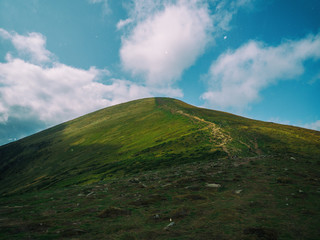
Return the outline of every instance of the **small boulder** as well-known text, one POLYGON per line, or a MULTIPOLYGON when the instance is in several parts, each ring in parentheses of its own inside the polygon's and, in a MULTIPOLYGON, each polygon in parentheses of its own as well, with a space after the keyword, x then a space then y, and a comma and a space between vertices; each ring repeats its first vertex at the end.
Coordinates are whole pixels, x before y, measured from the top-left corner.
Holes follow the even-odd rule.
POLYGON ((95 193, 93 192, 91 192, 87 194, 86 197, 90 196, 95 193))
POLYGON ((170 222, 164 229, 164 230, 168 230, 170 228, 175 225, 175 222, 170 222))
POLYGON ((215 188, 219 188, 222 186, 220 184, 212 183, 208 184, 210 183, 206 184, 206 187, 215 188))
POLYGON ((132 183, 140 183, 139 179, 137 178, 132 178, 134 179, 130 179, 129 182, 132 183))

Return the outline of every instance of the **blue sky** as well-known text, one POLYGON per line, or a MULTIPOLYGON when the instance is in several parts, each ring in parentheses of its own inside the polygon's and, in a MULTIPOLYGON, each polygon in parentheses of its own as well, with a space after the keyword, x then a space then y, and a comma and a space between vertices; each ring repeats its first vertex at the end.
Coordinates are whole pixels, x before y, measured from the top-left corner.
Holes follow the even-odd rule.
POLYGON ((105 107, 135 99, 154 96, 165 96, 177 98, 194 105, 233 113, 251 118, 287 124, 320 130, 320 2, 316 0, 165 0, 161 1, 133 0, 128 1, 104 0, 27 0, 0 0, 0 145, 7 143, 57 124, 105 107))

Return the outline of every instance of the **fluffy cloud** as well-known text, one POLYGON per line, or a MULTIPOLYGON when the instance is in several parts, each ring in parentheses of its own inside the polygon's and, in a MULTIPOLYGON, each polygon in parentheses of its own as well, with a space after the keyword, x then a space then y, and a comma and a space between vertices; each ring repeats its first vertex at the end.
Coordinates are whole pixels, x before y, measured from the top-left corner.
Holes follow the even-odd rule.
POLYGON ((121 29, 125 26, 126 26, 132 22, 133 22, 133 19, 129 18, 128 19, 122 20, 119 21, 116 26, 118 31, 119 30, 121 29))
POLYGON ((189 0, 179 0, 173 1, 168 0, 160 1, 134 0, 132 4, 127 7, 129 12, 129 18, 125 20, 120 20, 117 25, 118 30, 126 26, 122 39, 122 45, 120 51, 120 56, 123 68, 134 76, 138 76, 143 78, 146 85, 161 88, 169 88, 179 80, 183 72, 195 63, 196 61, 204 52, 209 43, 214 43, 214 39, 230 29, 230 21, 239 8, 249 4, 252 0, 227 0, 221 1, 189 0))
POLYGON ((95 82, 101 71, 94 68, 87 70, 77 69, 56 62, 53 67, 45 68, 25 61, 20 59, 11 59, 5 63, 0 63, 0 82, 1 86, 0 90, 2 115, 2 120, 7 121, 9 116, 16 117, 20 113, 15 111, 16 107, 25 109, 29 109, 30 114, 36 115, 41 120, 50 124, 69 119, 75 116, 83 114, 91 110, 108 105, 108 101, 103 97, 107 89, 103 84, 95 82))
MULTIPOLYGON (((152 89, 124 80, 110 78, 110 72, 105 69, 98 69, 94 67, 87 69, 81 69, 72 67, 55 61, 51 58, 53 54, 44 48, 45 44, 45 39, 40 33, 31 33, 25 36, 20 35, 16 33, 9 33, 1 28, 0 37, 11 40, 17 51, 19 56, 28 50, 29 60, 22 59, 18 57, 14 57, 8 52, 6 56, 6 61, 0 64, 0 144, 7 142, 9 138, 18 138, 49 126, 60 123, 101 108, 138 98, 151 96, 155 93, 162 93, 157 89, 152 89), (20 44, 20 39, 24 40, 25 44, 20 44), (49 62, 50 64, 43 65, 42 62, 49 62), (36 39, 41 39, 44 41, 32 41, 36 39)), ((171 89, 166 93, 180 94, 171 89)))
POLYGON ((45 46, 46 42, 46 39, 42 34, 33 32, 34 33, 28 33, 28 35, 26 36, 20 35, 16 33, 10 33, 4 29, 0 28, 0 37, 10 40, 14 46, 18 51, 21 57, 25 56, 29 58, 32 62, 37 63, 44 63, 49 62, 52 55, 46 48, 45 46))
POLYGON ((282 80, 293 79, 300 75, 304 72, 304 61, 311 59, 316 60, 320 59, 320 34, 316 35, 310 35, 301 40, 293 41, 286 41, 278 46, 267 46, 260 42, 252 41, 234 51, 230 51, 220 56, 211 66, 208 74, 209 90, 201 96, 211 107, 226 109, 231 107, 240 110, 249 104, 259 99, 259 92, 268 86, 282 80))
POLYGON ((92 67, 87 70, 76 68, 54 61, 49 57, 54 55, 45 48, 45 39, 40 33, 31 33, 26 36, 23 36, 16 33, 9 33, 1 28, 1 36, 6 39, 10 39, 18 51, 18 55, 23 51, 28 49, 33 58, 42 59, 46 56, 45 60, 51 63, 46 65, 39 64, 19 58, 13 57, 9 52, 6 57, 6 62, 0 64, 0 123, 6 123, 10 118, 23 119, 26 111, 31 116, 50 125, 58 123, 84 114, 100 108, 139 98, 151 96, 157 94, 171 96, 182 96, 180 89, 168 88, 166 89, 140 85, 126 80, 110 78, 111 73, 105 69, 99 69, 92 67), (41 44, 33 44, 34 36, 40 36, 43 41, 41 44), (25 41, 23 48, 17 43, 16 39, 24 39, 25 41))
POLYGON ((145 77, 147 85, 165 87, 169 86, 180 77, 183 70, 191 66, 195 61, 203 52, 207 43, 210 39, 210 31, 212 24, 207 6, 199 6, 192 2, 180 1, 175 5, 171 4, 165 5, 164 10, 155 13, 136 25, 130 34, 122 39, 122 46, 120 52, 121 61, 125 69, 129 71, 134 75, 139 75, 145 77))
POLYGON ((22 118, 20 111, 16 111, 17 107, 28 110, 29 114, 36 116, 40 120, 49 124, 53 124, 70 119, 97 109, 133 99, 144 97, 151 96, 150 90, 147 88, 128 81, 116 79, 110 79, 108 84, 104 84, 97 81, 108 73, 104 70, 100 70, 93 67, 87 70, 74 68, 60 63, 55 63, 51 68, 45 68, 25 61, 20 59, 12 59, 5 63, 0 63, 0 118, 1 122, 6 122, 9 117, 22 118))

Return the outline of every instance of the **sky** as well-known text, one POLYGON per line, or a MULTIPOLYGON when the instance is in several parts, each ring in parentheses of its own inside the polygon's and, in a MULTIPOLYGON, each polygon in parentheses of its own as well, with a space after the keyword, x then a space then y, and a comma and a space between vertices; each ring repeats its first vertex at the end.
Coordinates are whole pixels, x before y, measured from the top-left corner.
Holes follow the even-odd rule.
POLYGON ((0 146, 53 126, 102 108, 140 98, 165 96, 179 99, 193 105, 232 113, 254 119, 320 130, 320 0, 122 0, 0 0, 0 146))

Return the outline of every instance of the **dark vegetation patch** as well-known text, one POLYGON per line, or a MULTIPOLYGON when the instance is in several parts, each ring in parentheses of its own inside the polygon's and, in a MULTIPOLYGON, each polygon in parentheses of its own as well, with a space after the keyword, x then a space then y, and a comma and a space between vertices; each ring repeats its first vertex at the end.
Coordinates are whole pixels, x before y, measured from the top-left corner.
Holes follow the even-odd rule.
POLYGON ((243 233, 246 235, 255 235, 258 239, 269 240, 277 240, 278 238, 278 232, 273 229, 258 227, 251 227, 244 229, 243 233))
POLYGON ((98 217, 102 218, 106 218, 111 217, 111 218, 121 216, 126 216, 131 214, 131 212, 129 210, 116 207, 110 207, 104 210, 100 213, 99 212, 98 217))

